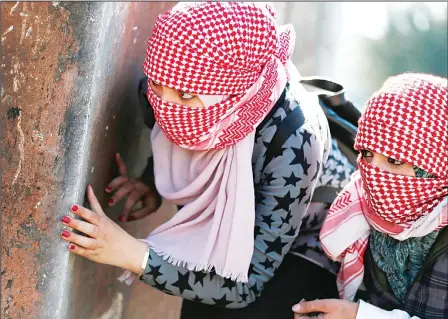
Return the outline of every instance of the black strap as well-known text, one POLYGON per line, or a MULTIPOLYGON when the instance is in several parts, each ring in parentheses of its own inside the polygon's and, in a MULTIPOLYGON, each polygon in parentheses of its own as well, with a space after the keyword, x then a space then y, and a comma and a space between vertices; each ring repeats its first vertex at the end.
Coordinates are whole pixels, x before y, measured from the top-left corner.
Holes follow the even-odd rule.
POLYGON ((305 77, 300 80, 300 82, 308 91, 315 92, 318 96, 320 102, 328 108, 332 109, 339 117, 350 123, 355 127, 356 127, 361 114, 358 108, 346 99, 344 87, 341 85, 328 79, 317 77, 305 77))
POLYGON ((324 203, 331 204, 337 196, 342 190, 343 189, 326 186, 323 186, 316 188, 313 194, 311 202, 319 202, 324 203))

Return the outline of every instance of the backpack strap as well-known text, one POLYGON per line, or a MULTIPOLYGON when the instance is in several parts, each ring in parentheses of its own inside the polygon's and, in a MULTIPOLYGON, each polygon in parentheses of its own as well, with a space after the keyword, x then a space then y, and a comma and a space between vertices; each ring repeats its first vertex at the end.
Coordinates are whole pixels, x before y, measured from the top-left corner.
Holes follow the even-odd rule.
POLYGON ((317 202, 329 204, 332 204, 334 200, 337 196, 342 190, 341 188, 338 188, 326 186, 323 186, 316 188, 313 194, 311 201, 313 202, 317 202))
POLYGON ((345 94, 345 90, 343 86, 328 79, 316 77, 306 77, 301 79, 300 83, 310 92, 314 92, 318 95, 320 104, 328 120, 332 137, 336 139, 343 150, 344 153, 349 159, 352 164, 356 165, 355 159, 357 152, 355 151, 353 146, 357 131, 357 126, 361 113, 351 102, 346 99, 345 94))
MULTIPOLYGON (((357 124, 360 117, 361 113, 351 102, 346 99, 345 94, 345 90, 343 86, 328 79, 316 77, 306 77, 301 79, 301 83, 308 91, 315 92, 318 96, 320 104, 327 118, 332 138, 336 140, 340 149, 353 165, 356 166, 356 157, 357 153, 354 148, 354 143, 357 131, 357 124)), ((318 187, 314 192, 312 199, 313 202, 321 202, 331 204, 342 190, 341 188, 325 187, 318 187)))

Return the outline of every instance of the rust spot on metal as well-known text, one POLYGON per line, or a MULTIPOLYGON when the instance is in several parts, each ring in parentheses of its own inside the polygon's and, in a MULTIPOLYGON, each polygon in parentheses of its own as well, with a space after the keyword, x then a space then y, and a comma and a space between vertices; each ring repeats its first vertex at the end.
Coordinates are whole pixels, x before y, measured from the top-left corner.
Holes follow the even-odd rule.
POLYGON ((2 182, 2 262, 1 266, 2 306, 0 318, 38 318, 43 302, 44 292, 40 290, 46 275, 50 276, 47 256, 51 255, 50 248, 57 235, 52 233, 57 219, 54 207, 60 196, 59 186, 62 175, 62 171, 51 169, 55 165, 60 169, 63 156, 62 138, 58 132, 68 106, 69 97, 77 74, 77 65, 75 56, 79 49, 79 43, 73 38, 68 12, 60 7, 55 7, 49 2, 32 3, 26 2, 8 2, 1 5, 1 17, 2 29, 10 32, 2 34, 2 110, 1 114, 2 140, 0 165, 4 168, 2 182))

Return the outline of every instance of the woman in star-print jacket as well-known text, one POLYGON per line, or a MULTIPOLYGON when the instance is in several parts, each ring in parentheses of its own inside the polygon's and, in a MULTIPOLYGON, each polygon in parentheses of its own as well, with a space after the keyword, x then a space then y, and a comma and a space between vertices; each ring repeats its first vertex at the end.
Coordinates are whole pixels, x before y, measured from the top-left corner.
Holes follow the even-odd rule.
POLYGON ((351 180, 338 195, 331 207, 320 232, 321 245, 330 258, 341 262, 337 283, 341 299, 315 300, 300 302, 293 308, 297 317, 308 319, 307 312, 324 312, 324 318, 346 319, 448 319, 448 110, 447 79, 435 75, 409 72, 389 77, 383 84, 365 103, 356 135, 354 148, 360 152, 357 161, 359 171, 352 175, 351 180))
MULTIPOLYGON (((343 187, 353 168, 331 138, 326 118, 316 98, 305 91, 294 75, 294 68, 289 60, 292 50, 290 46, 294 38, 290 30, 285 31, 275 24, 272 8, 254 3, 235 3, 201 2, 193 4, 179 4, 159 18, 148 48, 144 70, 148 78, 148 99, 152 109, 146 107, 148 127, 153 128, 152 145, 162 131, 169 138, 164 141, 167 146, 188 144, 188 137, 205 130, 207 135, 200 135, 200 143, 185 147, 194 150, 205 141, 211 145, 221 139, 213 135, 215 131, 200 127, 188 127, 180 136, 175 129, 181 120, 186 106, 188 114, 206 113, 205 119, 215 119, 216 113, 207 114, 234 102, 242 108, 254 105, 244 114, 230 113, 213 127, 223 136, 239 125, 237 118, 249 115, 257 118, 251 131, 232 135, 250 137, 235 141, 236 145, 250 141, 249 158, 243 158, 251 169, 255 202, 253 232, 254 243, 248 259, 247 280, 236 280, 218 268, 185 267, 186 263, 178 262, 127 234, 116 224, 105 216, 91 189, 87 189, 92 211, 75 205, 70 209, 86 221, 81 222, 68 218, 63 223, 91 236, 88 240, 66 230, 62 237, 70 243, 69 250, 94 261, 121 267, 140 276, 142 281, 164 292, 185 298, 181 318, 255 318, 292 317, 291 306, 299 299, 329 298, 337 296, 334 273, 338 269, 322 253, 317 237, 326 213, 326 204, 312 202, 314 191, 318 186, 343 187), (216 49, 197 39, 214 36, 216 49), (215 53, 228 49, 228 45, 236 45, 225 55, 215 53), (216 35, 221 30, 237 30, 233 32, 216 35), (177 116, 169 117, 172 112, 180 112, 177 116), (182 46, 195 46, 193 51, 182 46), (184 57, 175 50, 183 50, 184 57), (196 28, 202 22, 204 28, 196 28), (220 131, 221 125, 229 125, 220 131), (220 23, 205 23, 216 20, 220 23)), ((121 175, 108 184, 106 192, 113 193, 108 205, 113 205, 126 197, 126 201, 120 222, 138 220, 156 210, 161 202, 158 177, 162 172, 156 170, 156 181, 151 160, 141 180, 132 180, 127 177, 125 164, 117 157, 121 175), (141 203, 143 207, 133 209, 134 205, 141 203)), ((154 148, 154 167, 157 168, 157 156, 166 149, 154 148)), ((195 204, 195 200, 190 199, 179 204, 187 208, 195 204)), ((177 246, 189 249, 189 243, 179 242, 177 246)), ((241 202, 250 194, 236 194, 241 202)), ((191 168, 181 168, 190 175, 191 168)), ((241 238, 253 234, 236 234, 241 238)), ((209 148, 198 148, 204 153, 209 148)), ((247 220, 238 220, 243 225, 247 220)), ((231 106, 227 112, 234 112, 231 106)), ((235 252, 227 251, 227 256, 235 252)), ((189 219, 183 225, 188 226, 189 219)))
MULTIPOLYGON (((255 242, 254 254, 252 259, 248 284, 237 283, 212 273, 188 271, 186 268, 173 266, 153 252, 142 280, 146 283, 164 292, 184 298, 181 318, 207 318, 211 316, 218 318, 248 318, 251 314, 258 318, 271 318, 275 315, 291 316, 291 305, 302 298, 309 300, 326 296, 337 296, 334 273, 338 271, 338 265, 328 260, 321 248, 317 238, 328 209, 328 204, 310 201, 315 189, 321 186, 339 189, 346 185, 354 168, 338 147, 336 140, 332 140, 329 146, 328 124, 318 103, 301 104, 290 96, 287 87, 282 95, 262 124, 258 127, 252 161, 256 186, 256 219, 254 232, 255 242), (264 166, 269 144, 288 114, 297 107, 305 114, 303 123, 282 147, 283 151, 281 156, 275 157, 264 166), (328 147, 329 155, 327 160, 312 151, 328 147), (323 129, 327 137, 321 138, 317 133, 323 129), (230 309, 215 308, 215 305, 230 309)), ((150 185, 154 183, 153 164, 151 156, 141 179, 150 185)), ((146 125, 151 129, 155 122, 152 111, 143 100, 146 125)), ((141 92, 146 92, 144 85, 147 81, 142 81, 141 92)))

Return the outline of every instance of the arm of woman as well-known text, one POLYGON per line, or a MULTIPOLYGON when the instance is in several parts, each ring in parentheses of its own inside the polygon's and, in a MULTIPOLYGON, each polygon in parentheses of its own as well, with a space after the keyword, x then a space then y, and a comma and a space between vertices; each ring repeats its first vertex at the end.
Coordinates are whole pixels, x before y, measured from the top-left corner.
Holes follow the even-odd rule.
POLYGON ((317 312, 321 314, 319 318, 326 319, 420 319, 419 317, 413 316, 412 317, 404 311, 396 309, 391 311, 384 310, 361 300, 357 303, 344 300, 334 299, 322 299, 324 300, 307 301, 294 305, 292 309, 295 314, 294 319, 311 319, 307 315, 307 313, 313 313, 317 312))
MULTIPOLYGON (((239 283, 219 276, 212 272, 195 272, 179 266, 174 266, 151 250, 146 265, 142 278, 144 282, 164 292, 202 303, 232 308, 242 308, 254 301, 260 294, 265 284, 272 278, 288 252, 297 234, 318 180, 317 176, 323 159, 324 140, 319 132, 313 131, 313 124, 309 128, 305 125, 297 130, 296 135, 292 135, 284 145, 282 154, 274 158, 262 169, 255 167, 261 171, 258 175, 256 190, 256 213, 254 234, 255 238, 253 255, 249 271, 249 283, 239 283)), ((71 209, 73 213, 83 218, 83 220, 73 219, 68 216, 63 218, 63 223, 89 236, 87 237, 64 230, 61 235, 68 242, 70 251, 96 262, 108 264, 127 269, 138 274, 146 251, 146 245, 131 236, 105 215, 90 186, 87 193, 91 210, 75 205, 71 209)), ((258 145, 264 145, 269 139, 266 133, 257 141, 258 145)), ((264 152, 259 152, 262 160, 264 152)))
POLYGON ((358 311, 355 319, 420 319, 419 317, 413 316, 412 317, 407 313, 401 310, 396 309, 391 311, 384 310, 361 300, 360 299, 358 311))
MULTIPOLYGON (((253 255, 249 271, 249 283, 239 283, 219 276, 214 273, 188 271, 185 267, 174 266, 151 250, 146 269, 142 279, 146 283, 167 293, 179 296, 183 298, 208 304, 222 306, 229 308, 242 308, 253 302, 260 294, 265 284, 274 276, 275 270, 279 267, 297 235, 318 179, 317 177, 324 151, 323 139, 313 131, 314 123, 309 126, 303 125, 283 146, 284 150, 281 155, 271 160, 261 172, 261 177, 256 189, 256 214, 254 235, 255 239, 253 255)), ((263 134, 257 142, 264 146, 269 142, 272 134, 263 134)), ((264 149, 259 155, 263 161, 264 149)))

